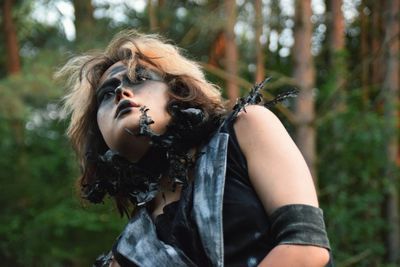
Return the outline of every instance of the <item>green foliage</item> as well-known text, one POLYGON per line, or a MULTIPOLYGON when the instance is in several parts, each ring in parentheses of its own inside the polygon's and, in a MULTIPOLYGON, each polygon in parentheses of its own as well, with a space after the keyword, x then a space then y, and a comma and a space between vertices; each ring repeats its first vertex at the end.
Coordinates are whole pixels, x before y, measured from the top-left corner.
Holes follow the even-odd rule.
MULTIPOLYGON (((0 182, 2 186, 0 201, 3 207, 0 216, 0 256, 4 266, 89 266, 101 252, 109 250, 126 221, 120 219, 109 200, 105 205, 86 208, 79 202, 74 187, 74 180, 78 175, 77 164, 70 146, 65 137, 66 122, 59 120, 65 117, 59 108, 60 97, 64 93, 52 78, 55 69, 66 58, 60 55, 60 49, 50 49, 50 44, 48 49, 37 50, 24 58, 23 72, 19 75, 0 80, 0 152, 2 156, 0 160, 0 182)), ((36 41, 31 44, 36 46, 36 41)))
POLYGON ((382 209, 384 202, 386 184, 384 175, 385 163, 382 159, 382 153, 384 153, 384 130, 385 125, 382 117, 375 112, 361 109, 358 104, 360 95, 355 91, 349 98, 347 111, 328 116, 320 124, 318 134, 319 158, 319 168, 320 196, 326 218, 328 230, 336 261, 344 265, 355 257, 361 256, 352 266, 382 266, 385 254, 385 245, 382 235, 387 231, 384 216, 382 209))

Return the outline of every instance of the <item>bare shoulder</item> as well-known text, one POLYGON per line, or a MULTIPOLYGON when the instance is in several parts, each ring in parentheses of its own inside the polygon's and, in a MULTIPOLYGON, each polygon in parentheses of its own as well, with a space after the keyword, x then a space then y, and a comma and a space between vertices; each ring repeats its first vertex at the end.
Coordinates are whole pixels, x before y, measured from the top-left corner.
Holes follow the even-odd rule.
POLYGON ((286 130, 282 124, 279 118, 271 111, 263 106, 259 105, 251 105, 246 107, 246 109, 240 112, 235 123, 235 130, 244 131, 250 131, 256 129, 263 129, 273 131, 286 132, 286 130))
POLYGON ((252 105, 247 107, 246 106, 246 110, 240 112, 234 126, 235 131, 238 137, 241 148, 245 150, 249 147, 256 145, 255 142, 260 141, 265 142, 269 140, 273 141, 274 143, 285 142, 293 142, 286 130, 277 116, 272 112, 266 108, 262 106, 256 105, 252 105))
POLYGON ((248 171, 250 179, 255 189, 267 212, 270 213, 281 206, 292 204, 304 204, 318 206, 318 203, 314 186, 311 175, 303 157, 296 145, 277 116, 267 109, 262 106, 247 106, 245 111, 240 112, 234 126, 234 127, 240 147, 248 163, 248 171))
POLYGON ((278 119, 275 114, 268 109, 263 106, 259 105, 250 105, 245 107, 245 109, 240 112, 238 118, 240 120, 244 120, 253 121, 259 119, 274 118, 272 119, 278 120, 278 119))

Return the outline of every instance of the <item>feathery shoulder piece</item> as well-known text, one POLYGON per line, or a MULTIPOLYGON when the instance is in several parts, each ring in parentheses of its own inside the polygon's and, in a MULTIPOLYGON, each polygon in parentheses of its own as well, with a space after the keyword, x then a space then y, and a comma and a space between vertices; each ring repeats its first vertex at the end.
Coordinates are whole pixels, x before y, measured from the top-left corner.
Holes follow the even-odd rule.
POLYGON ((255 84, 252 88, 249 93, 246 97, 242 97, 237 100, 237 102, 233 108, 233 113, 231 117, 236 118, 238 114, 242 109, 245 113, 246 111, 245 106, 252 105, 261 104, 267 108, 269 108, 278 103, 290 97, 296 97, 298 93, 298 89, 292 89, 286 92, 280 94, 272 100, 267 102, 263 103, 263 97, 260 91, 264 88, 265 84, 271 80, 271 77, 268 77, 258 84, 255 84))

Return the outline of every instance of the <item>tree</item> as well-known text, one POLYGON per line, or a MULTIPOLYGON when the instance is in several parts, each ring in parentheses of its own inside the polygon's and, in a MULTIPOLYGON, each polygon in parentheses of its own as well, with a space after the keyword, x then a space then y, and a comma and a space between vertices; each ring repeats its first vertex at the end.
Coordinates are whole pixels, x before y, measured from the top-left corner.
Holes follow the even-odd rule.
POLYGON ((400 7, 399 0, 387 0, 386 5, 384 25, 386 30, 383 46, 385 49, 384 59, 386 67, 384 75, 383 90, 383 94, 385 98, 384 114, 386 123, 386 148, 387 164, 386 173, 389 183, 388 194, 386 204, 387 218, 389 226, 389 230, 387 234, 388 248, 388 261, 394 264, 399 263, 400 239, 400 220, 399 216, 398 175, 397 156, 399 144, 398 142, 399 132, 399 117, 398 115, 399 101, 399 36, 400 31, 399 22, 400 7))
POLYGON ((148 12, 150 28, 151 29, 149 30, 154 32, 158 27, 158 23, 157 10, 152 0, 148 0, 147 3, 148 12))
POLYGON ((263 49, 264 47, 260 40, 263 30, 263 26, 262 5, 262 0, 255 0, 254 2, 255 16, 255 39, 256 49, 255 47, 256 53, 256 65, 255 82, 258 83, 262 81, 265 77, 264 64, 264 53, 263 49))
POLYGON ((223 31, 220 31, 217 35, 213 42, 212 42, 210 50, 209 55, 208 63, 214 67, 218 67, 221 60, 224 57, 226 49, 226 36, 223 31))
MULTIPOLYGON (((344 19, 343 14, 341 10, 343 2, 342 0, 331 0, 329 1, 330 5, 331 19, 330 24, 332 28, 331 32, 330 33, 330 46, 332 51, 335 52, 342 50, 345 48, 344 30, 345 30, 344 19)), ((332 60, 336 60, 333 57, 332 60)))
POLYGON ((329 27, 331 30, 329 36, 330 65, 331 74, 333 82, 333 88, 338 94, 334 109, 338 111, 343 111, 345 104, 344 93, 344 86, 345 80, 344 76, 346 73, 346 67, 344 54, 345 50, 345 26, 344 17, 341 9, 343 2, 342 0, 329 0, 330 20, 329 27))
POLYGON ((379 86, 382 81, 382 65, 383 65, 381 48, 383 37, 383 31, 382 20, 383 12, 382 1, 372 1, 371 5, 372 11, 371 40, 372 61, 371 64, 371 86, 379 86))
POLYGON ((316 132, 313 123, 315 119, 315 111, 314 94, 315 72, 313 64, 313 58, 311 52, 311 42, 313 26, 310 19, 312 14, 311 7, 311 0, 295 0, 295 20, 294 37, 295 41, 293 49, 294 67, 294 78, 299 87, 300 91, 297 99, 296 108, 297 125, 296 126, 296 141, 303 154, 313 176, 315 184, 317 182, 315 162, 316 158, 316 132))
POLYGON ((91 1, 92 0, 73 0, 73 4, 75 12, 75 22, 76 34, 76 38, 79 42, 86 41, 87 41, 89 37, 88 33, 89 33, 95 28, 95 24, 93 14, 93 7, 91 1))
POLYGON ((14 2, 13 0, 4 0, 3 5, 3 25, 4 35, 6 43, 7 59, 7 71, 9 75, 19 74, 21 70, 20 61, 19 51, 19 47, 16 28, 13 19, 12 13, 12 9, 14 2))
POLYGON ((225 66, 226 70, 230 77, 226 81, 226 88, 227 96, 231 106, 233 106, 235 102, 239 95, 239 90, 237 82, 235 78, 238 74, 238 51, 235 39, 234 26, 235 26, 237 13, 236 6, 236 2, 233 0, 225 0, 224 4, 226 17, 227 18, 225 27, 226 43, 225 62, 225 66))
POLYGON ((360 13, 360 46, 361 70, 361 83, 363 100, 364 104, 368 103, 369 99, 369 59, 368 61, 369 53, 368 33, 369 17, 366 13, 369 10, 366 4, 366 0, 362 0, 359 13, 360 13))

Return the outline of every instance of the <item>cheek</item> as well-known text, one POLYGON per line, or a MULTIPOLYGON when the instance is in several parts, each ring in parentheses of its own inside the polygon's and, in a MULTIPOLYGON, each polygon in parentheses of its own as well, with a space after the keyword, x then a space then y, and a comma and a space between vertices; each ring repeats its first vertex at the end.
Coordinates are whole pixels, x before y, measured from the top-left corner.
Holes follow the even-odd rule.
POLYGON ((167 107, 168 99, 166 95, 167 94, 160 93, 156 93, 158 94, 153 94, 151 98, 152 102, 148 103, 149 110, 148 115, 153 119, 155 123, 154 124, 150 126, 154 131, 160 134, 160 133, 164 133, 167 127, 171 120, 171 116, 170 115, 167 111, 167 107))
POLYGON ((166 105, 161 106, 163 107, 160 106, 159 115, 160 113, 159 124, 160 130, 161 132, 165 132, 165 129, 166 131, 168 125, 170 124, 171 120, 172 119, 170 114, 168 113, 166 109, 166 105))
POLYGON ((98 127, 103 138, 103 139, 108 147, 111 148, 113 147, 112 126, 110 123, 108 117, 108 113, 103 109, 99 109, 97 113, 97 121, 98 127))
POLYGON ((107 133, 107 112, 103 108, 99 108, 98 112, 97 113, 97 122, 99 129, 103 136, 103 137, 107 137, 105 136, 107 133))

